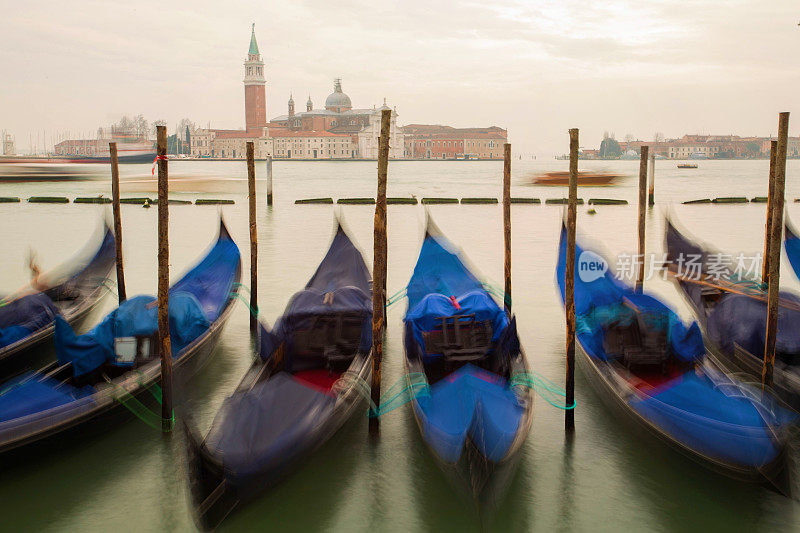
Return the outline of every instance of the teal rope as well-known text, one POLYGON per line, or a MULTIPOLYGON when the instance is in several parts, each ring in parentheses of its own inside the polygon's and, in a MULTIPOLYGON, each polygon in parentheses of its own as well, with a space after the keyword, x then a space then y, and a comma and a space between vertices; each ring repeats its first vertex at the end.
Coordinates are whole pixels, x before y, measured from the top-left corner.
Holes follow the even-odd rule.
POLYGON ((509 382, 511 387, 520 386, 524 386, 530 388, 549 404, 559 409, 566 410, 571 410, 575 408, 576 404, 574 401, 570 406, 558 399, 566 397, 566 391, 544 377, 534 372, 518 372, 513 375, 509 382))
POLYGON ((238 283, 233 283, 233 287, 244 289, 248 294, 251 294, 251 292, 250 288, 245 285, 241 283, 237 282, 238 283))
POLYGON ((258 308, 254 310, 244 296, 237 292, 229 292, 229 297, 237 299, 241 301, 248 309, 252 316, 258 318, 259 315, 258 308))
POLYGON ((430 388, 424 373, 416 372, 403 376, 383 394, 389 398, 381 402, 380 406, 370 409, 368 416, 371 418, 377 418, 402 406, 417 398, 422 397, 430 397, 430 388))

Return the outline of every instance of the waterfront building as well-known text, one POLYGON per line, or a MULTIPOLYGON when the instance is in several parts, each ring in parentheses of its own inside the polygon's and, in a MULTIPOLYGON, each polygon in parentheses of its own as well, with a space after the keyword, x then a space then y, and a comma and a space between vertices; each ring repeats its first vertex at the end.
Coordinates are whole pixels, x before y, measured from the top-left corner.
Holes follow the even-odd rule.
POLYGON ((274 154, 276 158, 295 159, 352 159, 358 156, 358 136, 331 133, 327 131, 293 131, 288 129, 276 133, 272 140, 274 144, 274 154))
POLYGON ((405 139, 404 156, 408 158, 421 159, 502 159, 504 155, 503 145, 507 142, 507 131, 495 126, 484 128, 456 128, 440 125, 412 124, 404 127, 405 139))
POLYGON ((2 138, 2 155, 7 156, 16 155, 15 140, 13 136, 3 131, 2 138))

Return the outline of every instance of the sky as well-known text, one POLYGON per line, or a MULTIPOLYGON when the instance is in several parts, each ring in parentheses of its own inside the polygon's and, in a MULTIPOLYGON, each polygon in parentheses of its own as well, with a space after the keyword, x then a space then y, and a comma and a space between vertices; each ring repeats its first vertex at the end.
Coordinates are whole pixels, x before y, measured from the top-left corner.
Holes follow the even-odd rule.
POLYGON ((104 0, 0 0, 0 128, 15 135, 20 152, 56 134, 90 135, 126 114, 166 120, 172 130, 181 118, 218 128, 244 127, 243 64, 253 22, 266 69, 268 118, 285 114, 290 92, 302 110, 309 95, 321 107, 337 76, 356 108, 386 103, 397 108, 399 123, 447 124, 458 127, 497 125, 508 129, 514 153, 543 155, 568 152, 568 128, 579 127, 581 147, 597 148, 605 131, 650 141, 657 131, 669 138, 689 133, 760 135, 776 134, 778 111, 795 112, 789 134, 800 135, 800 4, 795 0, 653 0, 642 1, 510 0, 333 0, 155 2, 150 0, 121 3, 104 0))

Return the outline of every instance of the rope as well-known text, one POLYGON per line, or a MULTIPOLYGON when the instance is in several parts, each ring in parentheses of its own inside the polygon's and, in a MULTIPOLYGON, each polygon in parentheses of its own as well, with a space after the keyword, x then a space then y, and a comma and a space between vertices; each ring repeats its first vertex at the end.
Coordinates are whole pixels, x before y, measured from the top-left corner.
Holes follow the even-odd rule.
POLYGON ((259 313, 257 308, 254 310, 244 296, 237 292, 229 292, 229 297, 237 299, 241 301, 248 309, 252 316, 258 318, 259 313))
POLYGON ((394 304, 403 299, 407 296, 406 289, 405 287, 399 291, 392 296, 388 298, 385 308, 387 308, 394 304))
POLYGON ((404 375, 387 390, 383 396, 387 398, 377 407, 371 398, 371 387, 354 372, 346 372, 334 384, 332 389, 338 392, 350 384, 360 396, 366 399, 369 405, 368 417, 373 418, 379 417, 400 407, 418 397, 429 396, 429 386, 425 374, 420 372, 404 375))
POLYGON ((244 289, 248 294, 251 294, 251 292, 250 288, 242 283, 236 282, 238 283, 233 283, 233 287, 244 289))
MULTIPOLYGON (((137 399, 127 390, 111 381, 106 382, 118 393, 113 395, 114 400, 118 402, 130 411, 143 422, 154 429, 162 430, 162 419, 160 414, 154 412, 137 399)), ((147 389, 158 401, 160 405, 162 401, 161 389, 156 382, 150 386, 146 386, 141 379, 141 373, 140 376, 139 384, 147 389), (157 392, 155 392, 150 388, 154 386, 157 392)), ((175 419, 175 415, 173 410, 171 422, 171 426, 174 426, 175 419)))
POLYGON ((517 372, 511 378, 509 383, 512 388, 518 386, 524 386, 530 388, 549 404, 559 409, 566 410, 571 410, 575 408, 575 401, 570 406, 559 399, 566 397, 566 391, 544 377, 534 372, 517 372))

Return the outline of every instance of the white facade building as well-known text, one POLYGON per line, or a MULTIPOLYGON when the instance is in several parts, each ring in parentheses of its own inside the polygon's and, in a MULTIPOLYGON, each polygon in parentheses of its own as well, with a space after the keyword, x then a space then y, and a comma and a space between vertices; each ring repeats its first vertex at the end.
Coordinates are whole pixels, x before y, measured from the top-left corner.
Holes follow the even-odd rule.
MULTIPOLYGON (((358 157, 364 159, 378 159, 379 140, 381 127, 381 117, 382 111, 389 108, 384 102, 384 105, 374 110, 369 118, 369 124, 363 127, 358 133, 358 157)), ((392 159, 400 159, 404 157, 404 134, 399 131, 396 123, 397 117, 397 113, 394 109, 391 114, 390 138, 389 143, 389 157, 392 159)))

